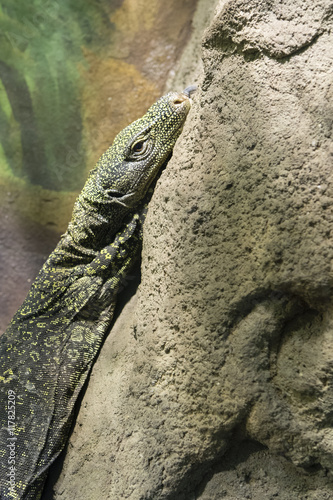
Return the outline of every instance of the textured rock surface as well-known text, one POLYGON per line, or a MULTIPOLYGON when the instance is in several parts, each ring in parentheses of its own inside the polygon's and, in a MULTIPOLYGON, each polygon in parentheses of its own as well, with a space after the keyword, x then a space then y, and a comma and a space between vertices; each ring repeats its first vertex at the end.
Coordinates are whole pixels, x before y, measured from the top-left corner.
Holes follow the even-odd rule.
MULTIPOLYGON (((168 168, 163 172, 150 205, 145 228, 141 285, 118 319, 95 365, 66 455, 63 470, 55 486, 55 498, 156 500, 225 499, 324 499, 333 497, 333 440, 332 417, 333 400, 332 215, 333 191, 332 180, 332 41, 330 34, 333 7, 331 1, 296 1, 232 0, 219 2, 215 16, 204 36, 202 85, 168 168)), ((193 62, 198 50, 188 48, 184 55, 193 62)))

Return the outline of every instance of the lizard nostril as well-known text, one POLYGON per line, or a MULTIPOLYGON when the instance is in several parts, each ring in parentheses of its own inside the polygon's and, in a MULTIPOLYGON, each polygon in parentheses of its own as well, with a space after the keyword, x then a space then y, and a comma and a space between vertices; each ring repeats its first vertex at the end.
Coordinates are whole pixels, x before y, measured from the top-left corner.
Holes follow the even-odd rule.
POLYGON ((195 85, 191 85, 185 89, 180 93, 179 92, 175 98, 174 97, 173 103, 176 107, 180 106, 183 102, 188 100, 190 99, 192 94, 197 90, 197 87, 195 85))
POLYGON ((187 98, 188 97, 179 95, 173 102, 174 105, 177 106, 181 105, 186 99, 187 101, 187 98))

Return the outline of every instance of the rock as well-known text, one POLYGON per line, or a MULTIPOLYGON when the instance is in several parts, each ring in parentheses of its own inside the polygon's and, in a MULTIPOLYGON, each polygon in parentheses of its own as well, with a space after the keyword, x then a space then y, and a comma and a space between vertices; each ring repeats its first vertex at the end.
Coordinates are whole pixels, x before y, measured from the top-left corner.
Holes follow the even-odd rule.
MULTIPOLYGON (((201 86, 172 159, 157 184, 145 225, 141 283, 138 292, 121 313, 94 367, 56 488, 55 498, 161 500, 272 499, 325 499, 332 496, 333 448, 332 409, 333 400, 332 217, 332 44, 330 36, 332 3, 328 1, 305 1, 225 0, 217 4, 215 16, 203 37, 203 72, 201 86)), ((189 62, 197 52, 190 43, 184 54, 189 62)), ((196 73, 192 64, 185 77, 196 73)))

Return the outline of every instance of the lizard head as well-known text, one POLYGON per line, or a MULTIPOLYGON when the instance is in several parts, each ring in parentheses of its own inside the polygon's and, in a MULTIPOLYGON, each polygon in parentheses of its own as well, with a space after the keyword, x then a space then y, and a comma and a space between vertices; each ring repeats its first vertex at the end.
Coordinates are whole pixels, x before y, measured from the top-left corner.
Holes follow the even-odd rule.
POLYGON ((159 171, 169 159, 176 141, 180 134, 191 105, 190 95, 193 90, 189 91, 185 89, 183 93, 172 92, 168 93, 151 106, 145 115, 128 126, 118 134, 112 145, 102 156, 97 164, 94 174, 98 187, 103 198, 116 199, 128 207, 136 205, 144 196, 149 186, 159 171))

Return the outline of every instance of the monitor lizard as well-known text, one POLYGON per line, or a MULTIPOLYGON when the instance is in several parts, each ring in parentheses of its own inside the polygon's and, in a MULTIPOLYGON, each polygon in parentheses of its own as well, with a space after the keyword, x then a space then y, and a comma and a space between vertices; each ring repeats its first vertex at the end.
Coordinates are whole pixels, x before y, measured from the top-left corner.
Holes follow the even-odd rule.
POLYGON ((37 276, 25 300, 0 339, 0 484, 1 500, 35 500, 41 497, 48 470, 66 444, 73 416, 74 405, 91 369, 102 342, 108 332, 114 311, 116 295, 121 283, 141 250, 142 230, 152 182, 171 156, 174 145, 181 132, 191 104, 191 93, 195 90, 193 85, 181 93, 170 92, 152 105, 144 116, 122 130, 91 172, 85 185, 74 205, 72 217, 67 230, 37 276))

